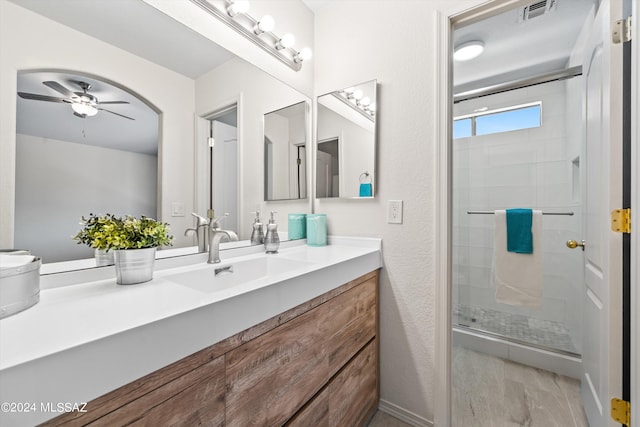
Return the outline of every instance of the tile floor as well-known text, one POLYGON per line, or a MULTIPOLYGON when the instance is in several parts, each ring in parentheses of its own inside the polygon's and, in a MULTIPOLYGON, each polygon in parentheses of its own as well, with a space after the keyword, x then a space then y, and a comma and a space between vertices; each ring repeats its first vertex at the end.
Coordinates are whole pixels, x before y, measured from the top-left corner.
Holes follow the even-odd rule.
POLYGON ((528 343, 532 343, 574 353, 579 353, 573 343, 569 329, 563 323, 537 319, 522 315, 508 313, 495 310, 476 307, 458 306, 454 311, 454 324, 459 324, 473 328, 501 335, 528 343))
POLYGON ((452 361, 453 388, 452 415, 452 427, 513 427, 517 426, 538 427, 589 427, 581 402, 578 380, 483 354, 459 347, 454 347, 452 361))

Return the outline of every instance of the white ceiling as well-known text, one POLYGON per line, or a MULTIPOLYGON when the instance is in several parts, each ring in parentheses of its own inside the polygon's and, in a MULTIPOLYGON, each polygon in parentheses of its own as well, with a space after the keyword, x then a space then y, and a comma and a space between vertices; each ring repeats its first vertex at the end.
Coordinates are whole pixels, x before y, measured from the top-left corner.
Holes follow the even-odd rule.
MULTIPOLYGON (((10 0, 15 3, 58 22, 186 76, 194 79, 234 57, 231 53, 140 0, 10 0)), ((79 87, 70 81, 79 80, 90 82, 94 88, 90 91, 102 101, 113 100, 128 100, 130 105, 104 106, 108 109, 137 119, 132 121, 101 111, 95 116, 82 119, 73 115, 68 104, 28 100, 16 96, 18 112, 18 132, 36 136, 94 145, 108 144, 111 148, 127 147, 129 151, 150 153, 157 150, 157 116, 141 101, 113 85, 90 77, 48 72, 45 76, 23 75, 18 80, 18 91, 55 96, 61 95, 43 85, 42 81, 53 80, 74 91, 79 91, 79 87), (112 132, 115 127, 119 132, 112 132)))
POLYGON ((454 80, 455 92, 461 92, 498 83, 524 78, 550 71, 554 71, 565 68, 568 59, 574 46, 578 35, 587 17, 598 0, 558 0, 556 9, 544 15, 523 21, 518 17, 522 8, 512 10, 468 26, 456 29, 454 33, 454 46, 473 40, 482 40, 485 45, 485 50, 479 57, 465 62, 454 62, 454 80))
POLYGON ((92 86, 88 93, 98 98, 98 102, 125 101, 130 104, 103 105, 99 107, 135 119, 131 120, 100 110, 96 116, 81 118, 74 115, 70 104, 17 98, 17 133, 30 135, 62 141, 81 143, 87 145, 101 146, 113 149, 149 154, 157 154, 158 140, 158 114, 132 94, 113 85, 83 75, 55 72, 31 72, 18 74, 18 91, 61 98, 65 98, 62 94, 44 85, 43 81, 55 81, 73 92, 82 92, 77 81, 87 82, 92 86))

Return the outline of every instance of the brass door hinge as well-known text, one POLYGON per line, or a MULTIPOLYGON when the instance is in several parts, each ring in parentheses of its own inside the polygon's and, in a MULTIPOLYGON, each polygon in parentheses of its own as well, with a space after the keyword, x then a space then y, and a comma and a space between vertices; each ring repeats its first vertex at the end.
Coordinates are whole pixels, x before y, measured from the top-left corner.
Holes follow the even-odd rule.
POLYGON ((616 209, 611 212, 611 229, 616 232, 627 233, 631 233, 631 211, 630 207, 625 209, 616 209))
POLYGON ((613 420, 626 426, 630 427, 631 408, 630 402, 616 398, 611 399, 611 416, 613 420))
POLYGON ((631 15, 630 17, 616 21, 612 29, 612 40, 614 44, 618 44, 631 41, 632 38, 631 33, 631 15))

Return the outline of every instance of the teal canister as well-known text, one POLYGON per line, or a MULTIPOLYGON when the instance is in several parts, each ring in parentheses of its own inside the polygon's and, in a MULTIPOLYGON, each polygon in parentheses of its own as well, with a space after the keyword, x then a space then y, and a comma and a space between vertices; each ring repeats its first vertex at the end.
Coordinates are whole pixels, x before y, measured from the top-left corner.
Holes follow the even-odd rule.
POLYGON ((308 214, 306 222, 307 236, 307 245, 312 246, 327 246, 327 219, 326 214, 308 214))
POLYGON ((306 230, 307 226, 306 221, 307 214, 288 214, 288 240, 304 239, 307 235, 306 230))

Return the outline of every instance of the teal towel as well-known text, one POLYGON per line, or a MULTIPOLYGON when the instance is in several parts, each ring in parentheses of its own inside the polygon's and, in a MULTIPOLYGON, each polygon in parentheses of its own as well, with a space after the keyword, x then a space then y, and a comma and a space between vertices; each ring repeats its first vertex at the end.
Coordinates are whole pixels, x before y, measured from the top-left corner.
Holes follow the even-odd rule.
POLYGON ((372 184, 370 183, 361 183, 360 185, 359 192, 359 196, 362 197, 371 197, 372 195, 372 184))
POLYGON ((532 217, 532 209, 506 209, 506 216, 507 238, 507 251, 524 254, 533 254, 532 217))

